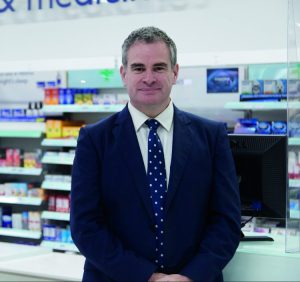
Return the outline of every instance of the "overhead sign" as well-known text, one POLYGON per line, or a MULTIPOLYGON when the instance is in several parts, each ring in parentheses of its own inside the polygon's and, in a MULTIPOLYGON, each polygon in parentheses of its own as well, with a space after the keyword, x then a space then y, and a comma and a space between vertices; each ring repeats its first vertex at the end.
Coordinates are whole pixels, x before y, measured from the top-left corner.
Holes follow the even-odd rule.
POLYGON ((24 23, 29 22, 52 21, 82 18, 126 14, 158 12, 170 11, 175 10, 179 11, 198 8, 204 6, 208 0, 0 0, 0 24, 24 23))

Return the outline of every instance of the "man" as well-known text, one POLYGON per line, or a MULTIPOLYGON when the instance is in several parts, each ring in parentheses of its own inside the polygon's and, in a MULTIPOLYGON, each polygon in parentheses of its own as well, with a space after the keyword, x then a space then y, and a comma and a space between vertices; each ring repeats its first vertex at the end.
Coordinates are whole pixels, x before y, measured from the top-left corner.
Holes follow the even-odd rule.
POLYGON ((178 76, 178 68, 175 43, 160 29, 152 27, 145 27, 132 32, 124 42, 122 48, 122 64, 120 72, 130 98, 128 105, 121 111, 93 125, 89 125, 81 129, 72 173, 71 210, 71 227, 73 239, 79 250, 86 258, 83 281, 222 281, 222 270, 232 257, 239 243, 240 231, 240 203, 234 167, 225 129, 223 124, 204 119, 177 109, 173 104, 170 98, 171 89, 178 76))

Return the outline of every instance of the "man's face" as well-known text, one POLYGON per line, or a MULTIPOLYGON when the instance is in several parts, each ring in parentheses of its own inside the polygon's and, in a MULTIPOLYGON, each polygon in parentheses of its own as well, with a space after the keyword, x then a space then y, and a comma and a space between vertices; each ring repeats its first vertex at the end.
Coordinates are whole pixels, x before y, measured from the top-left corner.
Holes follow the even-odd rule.
POLYGON ((178 71, 178 64, 172 70, 171 65, 169 50, 164 42, 160 42, 149 43, 137 42, 129 48, 127 62, 128 60, 127 68, 121 67, 120 72, 124 83, 127 89, 132 104, 138 109, 142 111, 149 108, 165 109, 169 103, 170 99, 169 98, 172 86, 176 82, 178 71))

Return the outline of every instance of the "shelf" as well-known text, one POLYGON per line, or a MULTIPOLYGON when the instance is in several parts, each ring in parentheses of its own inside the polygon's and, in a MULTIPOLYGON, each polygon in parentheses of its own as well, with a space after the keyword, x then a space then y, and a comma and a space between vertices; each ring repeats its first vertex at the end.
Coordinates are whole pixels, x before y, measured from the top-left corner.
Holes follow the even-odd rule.
MULTIPOLYGON (((287 102, 229 102, 224 105, 225 110, 226 109, 237 110, 252 110, 256 111, 275 110, 286 110, 287 108, 287 102)), ((293 105, 294 107, 298 106, 300 109, 300 103, 296 103, 298 104, 297 106, 294 102, 293 105)))
POLYGON ((41 237, 41 232, 39 231, 24 230, 20 229, 4 228, 0 228, 0 235, 3 236, 17 237, 35 239, 40 239, 41 237))
POLYGON ((40 186, 44 189, 51 190, 70 191, 71 191, 71 183, 69 182, 63 182, 47 181, 43 181, 42 185, 40 186))
POLYGON ((69 165, 73 165, 74 157, 75 156, 49 156, 45 155, 42 159, 41 162, 44 164, 54 164, 69 165))
POLYGON ((289 179, 289 187, 298 188, 300 188, 300 179, 289 179))
POLYGON ((74 105, 44 105, 43 110, 44 114, 51 113, 56 113, 71 112, 75 113, 76 112, 85 112, 112 113, 117 112, 123 109, 125 106, 124 104, 116 105, 76 105, 72 104, 74 105))
POLYGON ((79 252, 78 248, 72 243, 66 243, 62 242, 50 241, 43 240, 41 243, 41 246, 44 247, 51 249, 53 249, 65 251, 70 251, 79 252))
POLYGON ((40 144, 43 146, 51 146, 68 147, 76 147, 77 145, 77 139, 43 139, 42 143, 40 144))
POLYGON ((70 214, 68 213, 59 212, 47 211, 43 211, 41 215, 41 218, 46 219, 58 220, 63 221, 69 221, 70 219, 70 214))
POLYGON ((0 203, 14 204, 23 205, 27 205, 40 206, 42 203, 42 199, 37 197, 24 197, 6 196, 0 196, 0 203))
POLYGON ((43 122, 0 122, 0 137, 16 137, 25 138, 40 138, 43 132, 45 132, 45 123, 43 122))
POLYGON ((7 174, 24 175, 40 175, 42 173, 42 169, 40 168, 32 168, 14 167, 0 167, 0 174, 7 174))
POLYGON ((300 219, 300 211, 298 210, 290 210, 290 218, 293 219, 300 219))
POLYGON ((300 138, 298 137, 292 137, 288 139, 288 144, 291 145, 300 145, 300 138))

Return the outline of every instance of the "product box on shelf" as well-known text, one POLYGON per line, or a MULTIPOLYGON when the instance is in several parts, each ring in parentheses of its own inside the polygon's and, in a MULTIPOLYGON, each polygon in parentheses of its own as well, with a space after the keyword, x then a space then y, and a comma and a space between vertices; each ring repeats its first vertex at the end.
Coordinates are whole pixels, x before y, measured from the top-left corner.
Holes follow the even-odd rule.
POLYGON ((253 81, 249 80, 243 80, 241 83, 241 93, 244 94, 252 94, 252 91, 253 81))
POLYGON ((79 133, 80 128, 84 125, 84 121, 75 121, 55 120, 50 120, 50 119, 46 121, 46 137, 49 138, 54 138, 73 137, 77 137, 79 133), (66 128, 65 130, 63 129, 66 128))
POLYGON ((264 94, 273 94, 277 93, 276 81, 274 80, 264 80, 264 94))
POLYGON ((253 80, 252 85, 252 94, 255 94, 256 95, 264 93, 264 81, 262 80, 253 80))

